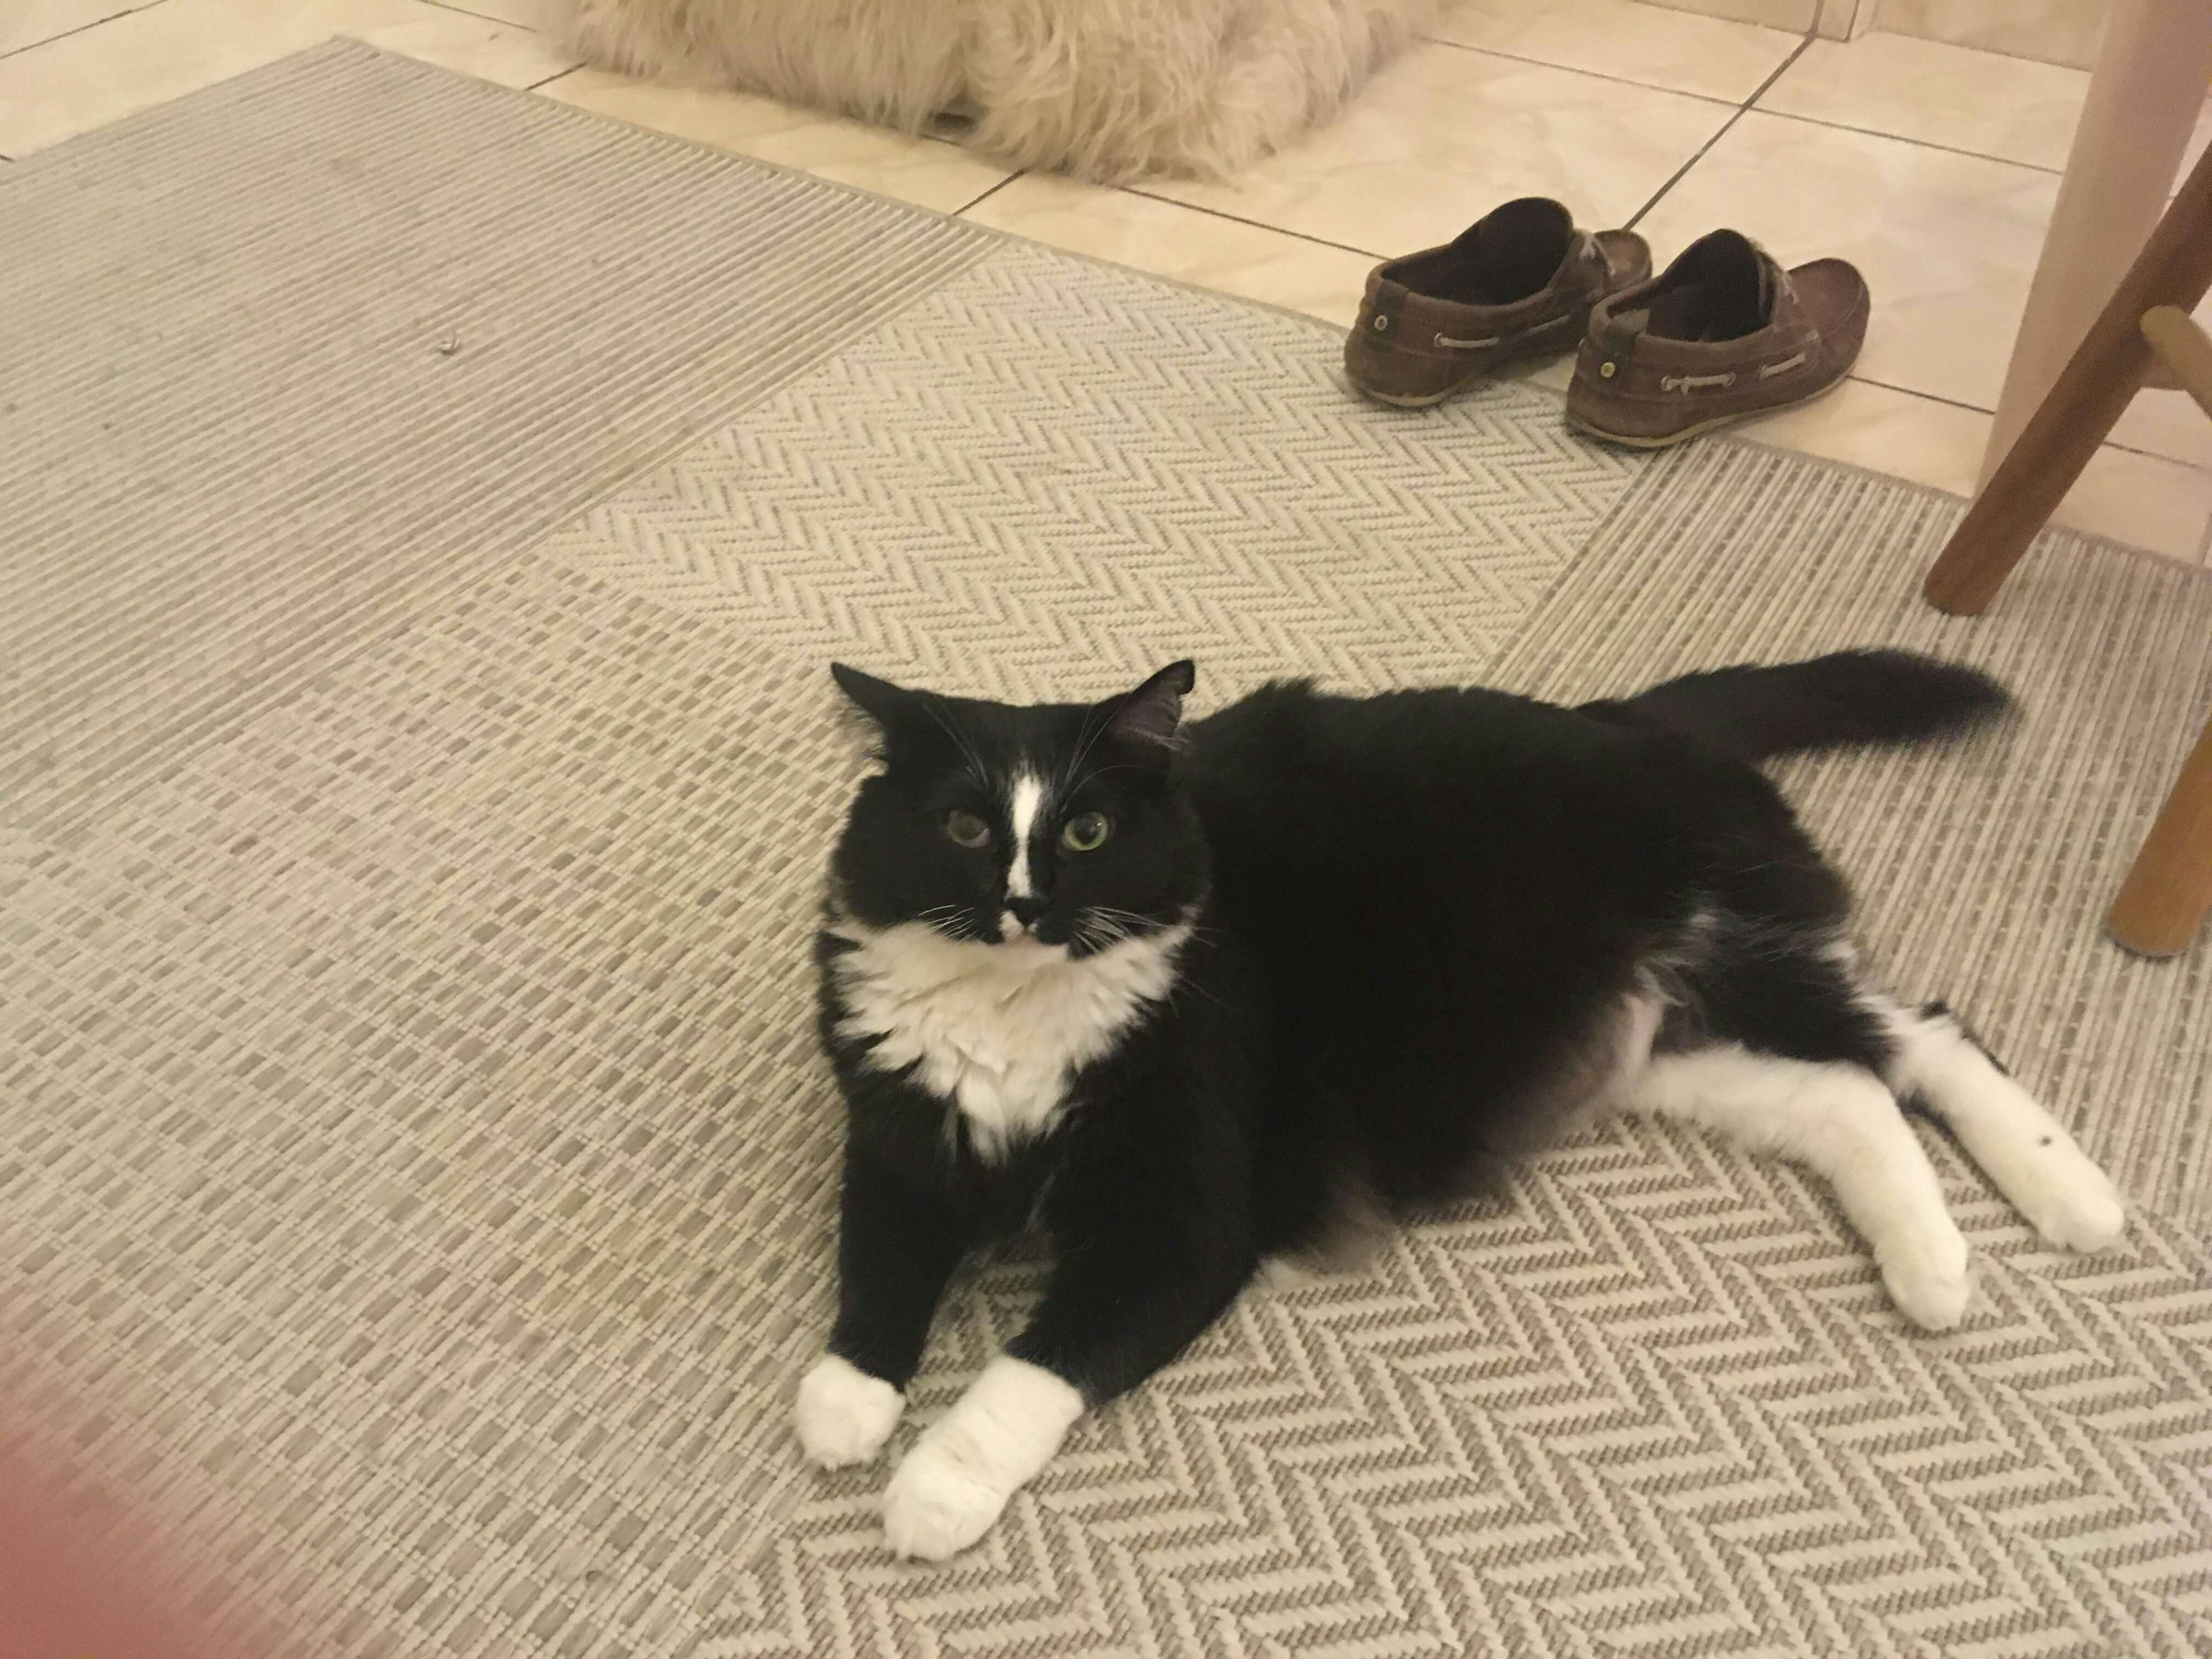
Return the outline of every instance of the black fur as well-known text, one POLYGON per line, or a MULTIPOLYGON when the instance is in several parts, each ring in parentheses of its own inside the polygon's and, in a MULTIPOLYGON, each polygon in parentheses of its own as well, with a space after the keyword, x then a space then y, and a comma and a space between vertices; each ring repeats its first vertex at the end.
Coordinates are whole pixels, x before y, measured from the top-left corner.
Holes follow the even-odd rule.
POLYGON ((959 1256, 981 1240, 1037 1224, 1058 1258, 1043 1303, 1011 1351, 1070 1380, 1093 1404, 1140 1382, 1217 1316, 1266 1254, 1318 1245, 1350 1205, 1400 1210, 1469 1193, 1547 1136, 1601 1084, 1624 999, 1644 986, 1666 994, 1662 1048, 1728 1041, 1787 1057, 1887 1066, 1887 1039, 1856 997, 1842 939, 1850 898, 1752 759, 1790 750, 1927 738, 1975 724, 2005 707, 2003 690, 1978 673, 1894 653, 1858 653, 1778 668, 1721 670, 1576 710, 1482 690, 1433 690, 1352 699, 1279 683, 1176 733, 1185 664, 1103 705, 1014 708, 908 692, 840 668, 839 681, 882 727, 885 770, 863 786, 833 863, 833 913, 878 928, 924 915, 950 936, 995 940, 1009 853, 956 846, 942 828, 948 811, 983 811, 1018 757, 1045 760, 1069 783, 1066 810, 1107 812, 1117 830, 1100 854, 1056 856, 1040 837, 1040 937, 1079 955, 1098 944, 1094 908, 1110 907, 1121 932, 1158 932, 1196 912, 1174 990, 1072 1080, 1067 1108, 1048 1133, 987 1162, 958 1112, 906 1073, 875 1070, 869 1040, 848 1035, 835 962, 850 944, 823 933, 822 1035, 849 1103, 836 1353, 902 1387, 916 1367, 934 1304, 959 1256))
POLYGON ((1747 762, 1802 750, 1917 741, 1957 731, 2001 714, 2011 706, 2004 687, 1975 670, 1895 650, 1869 649, 1837 653, 1807 662, 1770 667, 1741 665, 1688 676, 1660 685, 1626 702, 1583 704, 1583 712, 1693 738, 1747 762))

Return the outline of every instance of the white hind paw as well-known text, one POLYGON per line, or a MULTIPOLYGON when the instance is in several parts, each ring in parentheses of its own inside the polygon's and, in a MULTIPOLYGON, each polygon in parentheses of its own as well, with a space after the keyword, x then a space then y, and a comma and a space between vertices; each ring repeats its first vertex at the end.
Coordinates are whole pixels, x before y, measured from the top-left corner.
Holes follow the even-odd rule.
POLYGON ((2125 1230, 2125 1215, 2122 1197, 2109 1178, 2064 1137, 2045 1137, 2050 1144, 2037 1149, 2047 1157, 2029 1163, 2011 1195, 2021 1212, 2044 1239, 2059 1248, 2084 1252, 2102 1249, 2118 1242, 2125 1230))
POLYGON ((1934 1332, 1956 1328, 1965 1315, 1972 1291, 1971 1255, 1964 1237, 1953 1228, 1944 1233, 1930 1235, 1881 1253, 1880 1264, 1884 1282, 1895 1305, 1917 1326, 1934 1332))
POLYGON ((2102 1249, 2118 1241, 2124 1228, 2124 1212, 2118 1189, 2056 1120, 1970 1039, 1951 1017, 1898 1015, 1891 1022, 1899 1043, 1898 1077, 1903 1086, 1923 1094, 1972 1158, 2045 1240, 2061 1248, 2084 1251, 2102 1249))

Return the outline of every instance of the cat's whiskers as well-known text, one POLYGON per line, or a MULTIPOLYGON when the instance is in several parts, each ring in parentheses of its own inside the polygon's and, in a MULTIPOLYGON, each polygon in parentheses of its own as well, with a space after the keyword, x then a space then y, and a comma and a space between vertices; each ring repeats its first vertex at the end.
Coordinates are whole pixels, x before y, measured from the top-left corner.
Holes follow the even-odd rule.
POLYGON ((1095 953, 1105 951, 1130 937, 1130 933, 1095 910, 1087 912, 1074 923, 1071 930, 1074 939, 1087 950, 1095 953))
POLYGON ((1095 744, 1110 725, 1110 718, 1103 708, 1093 708, 1086 716, 1071 758, 1061 770, 1057 794, 1063 798, 1073 793, 1078 785, 1077 775, 1095 744))
POLYGON ((1192 906, 1172 922, 1164 921, 1157 917, 1105 905, 1088 906, 1090 912, 1115 924, 1121 929, 1121 938, 1133 938, 1160 931, 1170 926, 1182 926, 1194 939, 1212 939, 1219 937, 1219 929, 1199 926, 1195 921, 1199 907, 1192 906))
POLYGON ((990 774, 971 738, 957 726, 943 712, 933 704, 925 702, 924 707, 935 724, 951 738, 962 756, 970 775, 979 787, 987 790, 990 787, 990 774))
POLYGON ((963 907, 957 904, 945 904, 929 908, 916 914, 912 919, 943 937, 960 942, 971 941, 977 937, 971 917, 963 907))
POLYGON ((1084 773, 1082 776, 1067 786, 1066 793, 1073 793, 1075 790, 1098 780, 1122 772, 1146 772, 1148 769, 1127 763, 1118 763, 1097 766, 1084 773))

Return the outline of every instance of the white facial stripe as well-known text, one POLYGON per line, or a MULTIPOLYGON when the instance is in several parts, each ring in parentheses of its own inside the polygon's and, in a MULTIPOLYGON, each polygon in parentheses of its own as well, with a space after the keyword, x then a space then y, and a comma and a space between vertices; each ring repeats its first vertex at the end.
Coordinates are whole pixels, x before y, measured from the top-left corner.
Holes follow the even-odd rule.
POLYGON ((1008 892, 1012 896, 1026 897, 1033 895, 1030 864, 1030 844, 1033 828, 1044 799, 1044 784, 1036 775, 1025 773, 1016 778, 1012 793, 1012 830, 1014 849, 1007 882, 1008 892))

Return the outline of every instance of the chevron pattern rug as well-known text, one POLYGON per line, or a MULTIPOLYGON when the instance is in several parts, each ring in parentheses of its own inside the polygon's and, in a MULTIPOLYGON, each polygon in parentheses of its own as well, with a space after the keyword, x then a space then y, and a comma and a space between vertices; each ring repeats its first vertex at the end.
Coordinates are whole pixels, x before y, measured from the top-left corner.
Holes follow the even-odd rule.
MULTIPOLYGON (((159 1540, 161 1582, 265 1655, 666 1659, 745 1655, 2201 1656, 2212 1650, 2212 951, 2154 968, 2100 943, 2098 913, 2212 695, 2212 579, 2121 550, 2053 534, 1986 620, 1936 618, 1912 596, 1958 502, 1736 442, 1632 459, 1570 439, 1550 396, 1507 384, 1416 417, 1348 398, 1326 329, 1023 246, 341 45, 295 59, 19 165, 0 184, 0 361, 25 366, 0 414, 0 1419, 86 1526, 159 1540), (2051 1255, 1945 1145, 1930 1145, 1982 1265, 1976 1312, 1944 1338, 1905 1328, 1816 1182, 1651 1124, 1610 1124, 1533 1165, 1502 1201, 1409 1229, 1369 1272, 1246 1297, 1186 1358, 1091 1421, 980 1547, 942 1569, 891 1562, 877 1531, 881 1470, 823 1476, 789 1443, 787 1395, 827 1326, 836 1106, 811 1042, 806 949, 825 844, 864 759, 822 672, 828 658, 994 696, 1091 695, 1190 653, 1211 700, 1291 671, 1356 689, 1467 678, 1583 697, 1707 663, 1886 641, 1984 662, 2022 691, 2019 726, 1954 752, 1803 763, 1785 781, 1864 890, 1869 939, 1900 990, 1949 995, 2127 1183, 2139 1213, 2123 1249, 2091 1260, 2051 1255)), ((926 1421, 1020 1322, 1039 1268, 1016 1254, 957 1285, 916 1398, 926 1421)))

